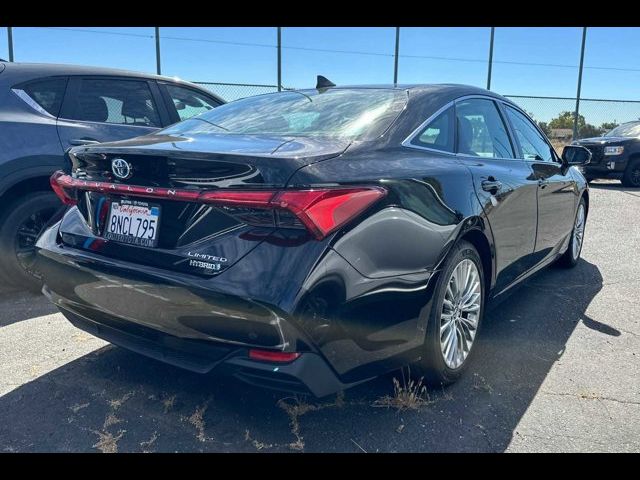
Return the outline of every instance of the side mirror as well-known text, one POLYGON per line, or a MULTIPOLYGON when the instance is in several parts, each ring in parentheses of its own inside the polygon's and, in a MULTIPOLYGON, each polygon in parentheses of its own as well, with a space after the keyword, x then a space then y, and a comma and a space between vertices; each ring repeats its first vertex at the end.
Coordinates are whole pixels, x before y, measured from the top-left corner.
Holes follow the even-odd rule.
POLYGON ((576 165, 586 165, 590 163, 592 155, 590 151, 585 147, 577 145, 569 145, 564 147, 562 154, 562 158, 563 164, 567 166, 576 165))

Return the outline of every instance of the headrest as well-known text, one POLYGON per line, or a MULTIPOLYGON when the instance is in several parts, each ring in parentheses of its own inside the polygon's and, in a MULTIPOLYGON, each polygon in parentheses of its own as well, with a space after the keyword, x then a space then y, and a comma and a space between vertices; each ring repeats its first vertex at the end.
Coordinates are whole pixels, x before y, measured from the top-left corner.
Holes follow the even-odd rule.
POLYGON ((471 149, 473 138, 473 127, 471 123, 467 118, 463 117, 458 117, 458 127, 459 145, 459 149, 461 153, 470 154, 475 154, 471 149))
POLYGON ((99 122, 105 122, 108 117, 108 109, 105 100, 101 97, 97 96, 83 95, 81 93, 79 100, 79 111, 77 115, 80 120, 99 122))
POLYGON ((145 99, 135 96, 129 96, 124 100, 122 107, 122 115, 127 117, 138 118, 147 118, 151 119, 154 118, 154 114, 150 107, 145 99))

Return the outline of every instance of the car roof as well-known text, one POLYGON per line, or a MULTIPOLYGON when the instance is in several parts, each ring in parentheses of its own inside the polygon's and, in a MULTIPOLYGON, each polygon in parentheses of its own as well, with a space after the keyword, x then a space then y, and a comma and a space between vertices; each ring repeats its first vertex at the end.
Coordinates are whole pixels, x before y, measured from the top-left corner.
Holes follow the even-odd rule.
MULTIPOLYGON (((496 93, 486 89, 474 86, 462 84, 442 83, 444 84, 387 84, 355 85, 349 85, 330 87, 328 89, 388 89, 409 91, 412 97, 427 96, 441 96, 451 98, 456 98, 469 95, 481 95, 493 97, 514 105, 512 101, 496 93)), ((315 90, 313 88, 303 90, 315 90)))
POLYGON ((121 69, 102 67, 69 64, 35 63, 6 62, 7 72, 12 71, 23 73, 35 74, 44 76, 61 75, 107 75, 128 76, 140 78, 149 78, 171 80, 175 80, 170 77, 149 74, 121 69))
POLYGON ((25 81, 32 78, 63 75, 84 75, 117 76, 144 79, 167 81, 169 82, 188 85, 207 92, 225 103, 219 96, 207 89, 184 80, 174 77, 165 76, 114 68, 88 66, 67 64, 37 63, 4 62, 0 61, 0 73, 4 70, 3 77, 7 75, 15 76, 20 81, 25 81))

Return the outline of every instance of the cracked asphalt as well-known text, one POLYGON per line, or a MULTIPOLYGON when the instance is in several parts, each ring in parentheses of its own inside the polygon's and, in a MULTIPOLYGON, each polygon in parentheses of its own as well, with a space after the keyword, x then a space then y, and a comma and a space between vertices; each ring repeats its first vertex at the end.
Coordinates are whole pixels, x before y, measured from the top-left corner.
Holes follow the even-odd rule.
POLYGON ((453 452, 640 451, 640 324, 638 319, 640 272, 640 190, 623 189, 617 181, 594 182, 582 260, 574 270, 545 269, 488 313, 477 346, 477 354, 464 379, 445 390, 428 391, 426 401, 413 411, 382 407, 380 400, 393 395, 393 377, 401 378, 397 371, 328 399, 295 398, 212 375, 202 376, 174 368, 110 345, 69 325, 43 297, 5 288, 0 291, 0 452, 184 452, 188 451, 307 452, 453 452))

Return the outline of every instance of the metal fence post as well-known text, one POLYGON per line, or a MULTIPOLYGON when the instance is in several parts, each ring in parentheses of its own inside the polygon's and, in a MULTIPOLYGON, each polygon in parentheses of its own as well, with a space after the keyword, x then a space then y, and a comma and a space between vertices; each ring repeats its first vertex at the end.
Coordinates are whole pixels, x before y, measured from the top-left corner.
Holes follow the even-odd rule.
POLYGON ((159 27, 154 27, 155 29, 155 40, 156 56, 156 60, 157 74, 161 76, 161 60, 160 39, 160 34, 159 27))
POLYGON ((581 86, 582 78, 585 47, 587 27, 583 27, 582 35, 582 39, 580 59, 578 77, 577 90, 576 101, 576 105, 574 115, 573 136, 573 140, 576 140, 578 136, 578 127, 579 111, 581 91, 581 86))
POLYGON ((277 27, 277 88, 279 92, 282 90, 282 66, 281 49, 282 51, 281 44, 281 27, 277 27))
POLYGON ((398 84, 398 75, 399 53, 400 31, 400 27, 396 27, 395 45, 394 66, 394 84, 398 84))
POLYGON ((12 27, 7 27, 8 43, 8 47, 9 53, 8 51, 9 57, 9 61, 12 62, 14 61, 13 37, 12 31, 12 27))
POLYGON ((494 43, 494 39, 495 27, 491 27, 490 38, 489 58, 488 63, 487 89, 489 91, 491 87, 492 71, 493 55, 494 43))

